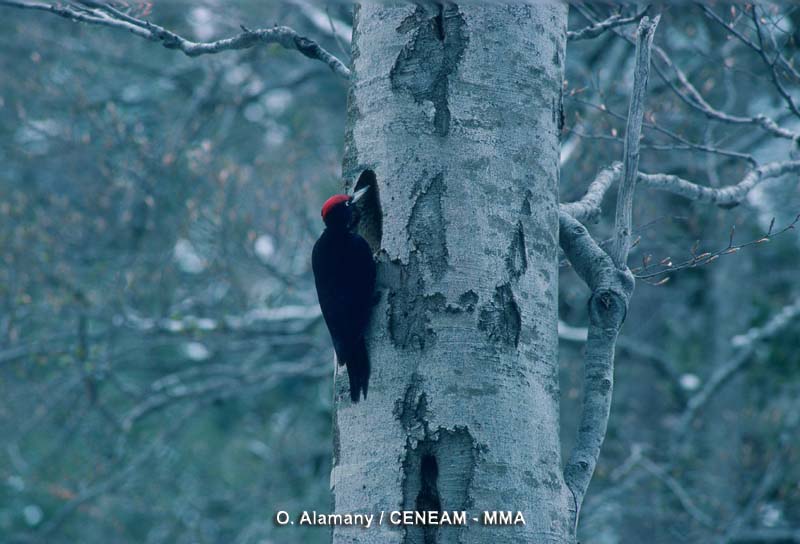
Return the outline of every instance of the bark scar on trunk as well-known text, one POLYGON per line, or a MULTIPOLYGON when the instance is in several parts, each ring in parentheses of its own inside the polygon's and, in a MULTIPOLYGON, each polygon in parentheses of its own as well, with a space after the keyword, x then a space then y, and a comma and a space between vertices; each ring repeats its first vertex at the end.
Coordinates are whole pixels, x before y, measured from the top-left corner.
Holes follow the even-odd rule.
POLYGON ((412 245, 422 256, 421 262, 433 279, 441 279, 445 274, 448 264, 449 254, 446 239, 446 227, 444 219, 442 198, 446 191, 444 174, 440 172, 427 181, 427 185, 417 196, 408 221, 407 230, 412 245))
POLYGON ((390 76, 392 85, 394 89, 410 94, 417 103, 422 105, 431 104, 434 110, 432 117, 434 133, 443 137, 449 134, 451 114, 448 102, 449 98, 449 76, 455 72, 467 47, 468 39, 465 20, 456 3, 427 8, 418 4, 415 11, 398 26, 397 32, 405 34, 414 31, 410 41, 403 47, 392 68, 390 76))
MULTIPOLYGON (((482 450, 466 427, 458 426, 451 430, 440 428, 419 442, 408 437, 403 462, 402 508, 407 511, 459 512, 468 510, 474 504, 470 492, 479 454, 482 450)), ((459 536, 464 526, 419 526, 405 526, 404 544, 439 544, 459 542, 459 536)))
POLYGON ((528 267, 526 251, 524 230, 522 222, 518 222, 508 253, 506 260, 506 265, 509 271, 510 276, 515 280, 522 276, 528 267))
POLYGON ((493 298, 481 307, 479 317, 478 328, 485 333, 492 342, 507 345, 518 346, 521 327, 521 315, 512 290, 508 284, 503 284, 496 287, 493 298))
MULTIPOLYGON (((410 511, 452 512, 466 510, 473 505, 470 490, 479 454, 486 448, 478 444, 465 426, 457 426, 452 429, 440 427, 434 430, 429 429, 427 396, 424 390, 424 379, 416 371, 411 377, 402 399, 397 400, 393 413, 406 432, 406 442, 402 462, 402 510, 410 511)), ((456 543, 462 528, 458 526, 449 527, 431 525, 427 526, 405 526, 404 544, 431 544, 456 543)))

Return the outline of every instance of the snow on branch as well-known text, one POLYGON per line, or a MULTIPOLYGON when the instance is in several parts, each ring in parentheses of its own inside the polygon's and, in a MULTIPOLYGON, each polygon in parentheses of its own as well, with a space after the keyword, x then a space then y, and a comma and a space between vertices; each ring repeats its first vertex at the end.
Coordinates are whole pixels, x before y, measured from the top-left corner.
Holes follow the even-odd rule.
POLYGON ((350 79, 350 70, 343 62, 312 40, 299 35, 295 30, 285 26, 251 30, 243 27, 243 32, 231 37, 210 42, 194 42, 151 22, 134 17, 104 3, 91 0, 83 0, 71 3, 56 3, 52 4, 25 0, 0 0, 0 6, 49 12, 70 20, 125 30, 150 41, 159 42, 166 48, 179 50, 191 57, 231 50, 247 49, 262 44, 277 44, 289 50, 295 50, 309 58, 321 61, 328 65, 334 73, 345 79, 350 79))
POLYGON ((616 205, 614 244, 611 256, 618 269, 625 269, 631 242, 633 197, 638 174, 639 150, 644 112, 644 105, 650 68, 650 51, 655 31, 661 16, 657 15, 653 18, 644 17, 640 22, 637 34, 633 88, 630 96, 625 138, 621 184, 616 205))

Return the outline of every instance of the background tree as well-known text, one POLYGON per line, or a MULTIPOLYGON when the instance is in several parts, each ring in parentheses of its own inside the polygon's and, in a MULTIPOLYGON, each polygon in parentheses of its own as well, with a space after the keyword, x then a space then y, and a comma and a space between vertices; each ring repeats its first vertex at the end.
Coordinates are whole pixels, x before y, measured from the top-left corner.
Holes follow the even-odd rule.
MULTIPOLYGON (((3 311, 0 321, 3 447, 0 529, 11 541, 236 542, 328 540, 323 530, 277 529, 269 518, 275 510, 327 509, 330 417, 330 351, 311 288, 307 259, 318 230, 318 203, 337 188, 343 147, 344 103, 349 73, 349 6, 239 4, 223 11, 215 2, 101 5, 90 2, 59 4, 55 14, 95 24, 92 29, 43 14, 46 4, 3 1, 29 10, 3 10, 0 101, 3 265, 3 311), (298 52, 323 62, 299 61, 298 52)), ((584 541, 739 542, 797 540, 797 386, 797 360, 793 349, 795 236, 771 236, 792 223, 799 207, 794 169, 797 11, 791 7, 728 5, 674 7, 665 11, 656 34, 638 172, 670 174, 714 188, 743 182, 736 191, 712 192, 660 174, 638 176, 630 266, 639 279, 619 345, 621 359, 608 437, 580 519, 584 541)), ((570 208, 613 254, 614 206, 596 210, 602 192, 616 192, 634 73, 633 32, 643 14, 639 6, 612 13, 603 5, 570 8, 560 175, 563 200, 577 199, 591 186, 587 207, 570 208)), ((571 451, 579 411, 580 365, 587 331, 586 292, 568 267, 562 267, 559 294, 563 451, 571 451)), ((440 91, 400 77, 408 98, 433 101, 431 125, 442 130, 445 109, 422 93, 440 91)), ((348 182, 366 164, 344 164, 348 182)))

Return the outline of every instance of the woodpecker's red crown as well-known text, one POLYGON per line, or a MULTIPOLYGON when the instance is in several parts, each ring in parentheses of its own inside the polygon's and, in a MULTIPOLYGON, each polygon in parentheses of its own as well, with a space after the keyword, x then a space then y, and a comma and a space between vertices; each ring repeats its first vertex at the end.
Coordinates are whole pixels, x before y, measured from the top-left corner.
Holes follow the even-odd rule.
POLYGON ((348 195, 344 194, 338 194, 329 198, 322 206, 321 215, 324 221, 326 216, 333 208, 342 203, 349 201, 352 197, 348 195))

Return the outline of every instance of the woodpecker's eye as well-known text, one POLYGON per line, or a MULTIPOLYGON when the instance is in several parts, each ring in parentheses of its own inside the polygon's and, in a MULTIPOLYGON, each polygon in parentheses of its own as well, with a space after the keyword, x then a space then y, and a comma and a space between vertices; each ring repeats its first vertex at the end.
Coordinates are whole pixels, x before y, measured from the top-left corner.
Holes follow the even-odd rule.
POLYGON ((345 202, 345 204, 348 208, 350 206, 351 202, 350 200, 349 200, 345 202))

